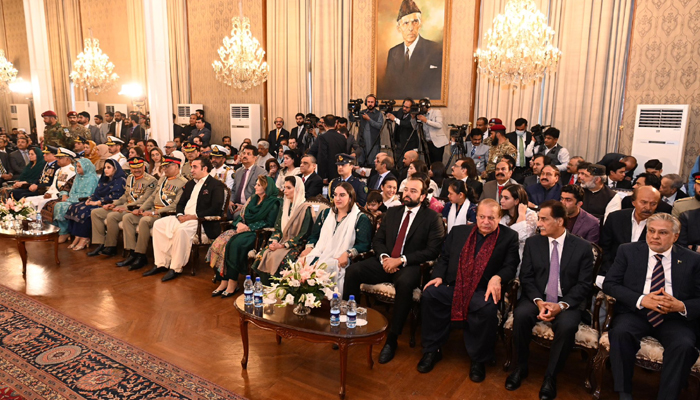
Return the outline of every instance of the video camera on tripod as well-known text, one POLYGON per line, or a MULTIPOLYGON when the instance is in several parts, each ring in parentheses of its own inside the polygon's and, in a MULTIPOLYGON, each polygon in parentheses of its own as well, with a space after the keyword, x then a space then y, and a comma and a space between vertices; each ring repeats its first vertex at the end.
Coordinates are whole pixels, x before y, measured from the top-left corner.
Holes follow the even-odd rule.
POLYGON ((413 116, 419 115, 423 115, 427 114, 428 110, 431 106, 430 100, 426 98, 418 101, 418 103, 414 103, 411 107, 410 112, 413 116))
POLYGON ((535 142, 535 146, 540 146, 544 145, 544 132, 546 129, 551 127, 551 125, 541 125, 537 124, 531 128, 532 136, 532 137, 535 142))
POLYGON ((395 100, 381 100, 380 103, 378 107, 381 112, 387 114, 385 113, 389 113, 393 112, 396 102, 395 100))
POLYGON ((453 138, 458 138, 462 139, 466 137, 467 136, 467 132, 469 129, 471 125, 469 124, 456 125, 452 124, 448 124, 449 127, 451 127, 450 132, 450 136, 453 138))
POLYGON ((360 117, 361 106, 365 102, 361 99, 350 99, 348 102, 348 112, 356 119, 360 117))

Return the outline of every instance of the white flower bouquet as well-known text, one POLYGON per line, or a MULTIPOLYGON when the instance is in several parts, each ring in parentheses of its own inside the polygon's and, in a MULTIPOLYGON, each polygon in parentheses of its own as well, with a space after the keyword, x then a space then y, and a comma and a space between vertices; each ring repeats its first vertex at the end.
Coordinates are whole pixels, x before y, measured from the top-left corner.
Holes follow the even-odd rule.
POLYGON ((306 265, 305 261, 290 262, 287 267, 281 273, 281 277, 271 277, 272 280, 277 282, 272 284, 272 290, 267 294, 268 298, 283 301, 277 306, 284 307, 287 305, 294 305, 300 308, 317 308, 321 306, 321 300, 325 297, 330 300, 334 292, 332 288, 336 285, 333 281, 334 274, 329 274, 326 270, 327 266, 325 263, 318 265, 306 265))
POLYGON ((33 219, 37 213, 32 203, 23 198, 16 202, 13 198, 9 198, 4 202, 0 202, 0 219, 7 222, 12 221, 20 221, 28 219, 33 219))

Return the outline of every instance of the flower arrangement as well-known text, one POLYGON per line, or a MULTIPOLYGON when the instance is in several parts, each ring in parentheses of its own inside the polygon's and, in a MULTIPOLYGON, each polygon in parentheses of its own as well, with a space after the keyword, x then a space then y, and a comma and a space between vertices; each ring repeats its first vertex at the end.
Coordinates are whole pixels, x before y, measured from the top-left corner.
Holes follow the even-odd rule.
POLYGON ((321 300, 325 297, 330 300, 334 292, 332 288, 336 285, 332 280, 336 273, 330 274, 326 271, 327 266, 325 263, 318 265, 307 264, 303 261, 292 262, 290 261, 287 267, 281 273, 281 277, 272 277, 270 278, 278 283, 272 283, 272 289, 267 296, 268 298, 283 301, 277 306, 284 307, 287 305, 295 305, 295 312, 303 314, 307 314, 310 308, 316 308, 321 306, 321 300), (306 308, 305 312, 301 311, 306 308))
POLYGON ((34 208, 32 203, 23 198, 17 201, 12 198, 8 198, 5 202, 0 202, 0 218, 4 221, 19 221, 34 218, 37 212, 34 208))

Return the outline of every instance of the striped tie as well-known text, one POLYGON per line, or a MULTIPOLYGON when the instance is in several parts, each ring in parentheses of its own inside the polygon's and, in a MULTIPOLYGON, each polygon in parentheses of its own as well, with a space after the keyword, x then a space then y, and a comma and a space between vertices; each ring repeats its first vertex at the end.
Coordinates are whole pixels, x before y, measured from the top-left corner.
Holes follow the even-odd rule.
MULTIPOLYGON (((651 283, 650 292, 654 292, 664 288, 665 284, 665 278, 664 269, 662 265, 662 261, 663 255, 657 254, 653 256, 658 260, 653 270, 651 283)), ((653 327, 657 327, 664 321, 664 316, 656 311, 650 310, 647 313, 647 320, 651 323, 653 327)))

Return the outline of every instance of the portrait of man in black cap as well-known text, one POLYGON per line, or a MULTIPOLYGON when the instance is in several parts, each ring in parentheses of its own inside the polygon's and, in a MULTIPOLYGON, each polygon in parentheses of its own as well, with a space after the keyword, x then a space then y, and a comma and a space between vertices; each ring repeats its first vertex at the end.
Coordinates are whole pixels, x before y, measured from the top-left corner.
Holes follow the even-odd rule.
POLYGON ((445 31, 442 25, 429 27, 431 40, 425 37, 428 27, 422 28, 428 11, 437 16, 441 8, 446 16, 445 0, 417 0, 425 10, 423 12, 415 0, 400 0, 402 1, 381 2, 381 9, 378 9, 379 17, 377 30, 378 34, 377 57, 377 94, 381 99, 428 98, 434 102, 441 99, 443 63, 443 46, 445 31), (391 28, 392 35, 385 37, 381 37, 385 32, 389 32, 387 18, 382 18, 383 15, 389 15, 389 11, 382 13, 386 7, 392 7, 392 20, 397 4, 399 8, 395 23, 391 28), (383 53, 384 48, 391 46, 387 42, 394 43, 399 34, 402 42, 390 48, 387 53, 383 53), (382 69, 384 59, 386 59, 386 67, 382 69))

